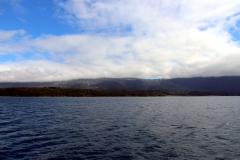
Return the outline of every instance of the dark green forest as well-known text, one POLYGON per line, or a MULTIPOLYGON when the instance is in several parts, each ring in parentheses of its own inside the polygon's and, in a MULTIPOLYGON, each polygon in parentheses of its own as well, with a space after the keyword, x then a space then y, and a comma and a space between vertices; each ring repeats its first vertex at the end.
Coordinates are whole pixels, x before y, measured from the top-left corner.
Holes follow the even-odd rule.
POLYGON ((141 97, 142 96, 240 96, 240 92, 230 92, 210 91, 175 91, 161 90, 157 91, 141 90, 136 91, 120 90, 103 90, 81 89, 65 88, 57 87, 44 87, 40 88, 34 87, 21 87, 19 88, 0 88, 0 96, 9 96, 30 97, 113 97, 122 96, 120 97, 127 96, 137 96, 141 97))

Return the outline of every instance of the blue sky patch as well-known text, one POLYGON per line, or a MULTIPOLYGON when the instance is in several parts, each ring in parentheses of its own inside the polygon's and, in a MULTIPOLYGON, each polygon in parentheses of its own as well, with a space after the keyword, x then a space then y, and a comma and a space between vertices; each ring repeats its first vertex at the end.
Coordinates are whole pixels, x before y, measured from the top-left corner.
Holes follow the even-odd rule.
POLYGON ((240 20, 238 21, 237 22, 235 27, 231 27, 229 30, 229 32, 232 36, 233 41, 240 41, 240 20))
POLYGON ((17 61, 17 60, 16 56, 11 54, 12 55, 0 55, 0 64, 2 62, 6 62, 10 61, 13 62, 17 61))
POLYGON ((60 35, 70 33, 74 33, 77 31, 73 28, 63 23, 55 16, 54 17, 55 11, 55 9, 54 2, 50 0, 43 0, 45 1, 39 0, 27 0, 25 1, 21 1, 22 3, 18 5, 20 5, 25 9, 24 12, 19 11, 18 8, 14 7, 9 1, 4 1, 0 2, 0 10, 2 10, 2 15, 0 15, 1 29, 4 30, 16 30, 23 29, 27 31, 27 33, 34 37, 37 37, 46 34, 60 35))

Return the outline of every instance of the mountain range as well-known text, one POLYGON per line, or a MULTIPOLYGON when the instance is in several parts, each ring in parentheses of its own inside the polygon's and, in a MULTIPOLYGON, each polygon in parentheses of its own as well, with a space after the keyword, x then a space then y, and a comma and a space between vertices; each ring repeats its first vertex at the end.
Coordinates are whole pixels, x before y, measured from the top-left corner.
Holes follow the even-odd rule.
POLYGON ((0 88, 5 88, 26 87, 51 87, 74 88, 83 89, 106 90, 127 90, 131 91, 140 90, 147 90, 151 91, 158 90, 172 90, 205 91, 240 91, 240 76, 226 76, 222 77, 204 77, 184 78, 162 79, 149 79, 127 78, 108 78, 86 79, 78 79, 65 81, 43 82, 0 82, 0 88))

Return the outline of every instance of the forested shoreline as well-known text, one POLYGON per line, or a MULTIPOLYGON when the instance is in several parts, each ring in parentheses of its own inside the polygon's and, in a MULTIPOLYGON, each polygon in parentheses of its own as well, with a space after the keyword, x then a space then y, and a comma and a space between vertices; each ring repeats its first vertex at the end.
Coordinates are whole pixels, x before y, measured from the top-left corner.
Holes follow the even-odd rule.
POLYGON ((240 92, 235 92, 213 91, 183 91, 175 90, 177 91, 169 90, 139 90, 135 91, 125 90, 103 90, 81 89, 67 88, 55 87, 21 87, 17 88, 0 88, 0 96, 7 96, 28 97, 116 97, 121 96, 119 97, 136 96, 140 97, 145 96, 240 96, 240 92))

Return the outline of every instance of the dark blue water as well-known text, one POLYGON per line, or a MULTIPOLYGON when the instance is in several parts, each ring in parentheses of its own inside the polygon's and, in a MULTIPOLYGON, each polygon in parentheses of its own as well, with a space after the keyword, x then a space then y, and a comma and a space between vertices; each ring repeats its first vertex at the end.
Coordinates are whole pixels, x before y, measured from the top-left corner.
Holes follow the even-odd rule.
POLYGON ((2 97, 0 100, 0 159, 98 159, 206 159, 240 159, 240 97, 174 97, 122 98, 20 98, 2 97))

